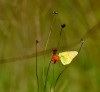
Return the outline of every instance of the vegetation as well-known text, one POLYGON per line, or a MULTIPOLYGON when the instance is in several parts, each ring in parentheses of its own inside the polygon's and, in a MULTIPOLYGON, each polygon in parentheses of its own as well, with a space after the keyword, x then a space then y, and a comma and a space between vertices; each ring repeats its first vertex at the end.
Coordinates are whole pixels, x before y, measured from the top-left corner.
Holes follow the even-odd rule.
MULTIPOLYGON (((39 92, 43 92, 44 87, 43 72, 43 68, 44 66, 44 71, 45 75, 46 75, 49 62, 50 62, 52 54, 52 49, 56 49, 57 45, 62 24, 66 24, 66 26, 62 32, 62 35, 59 46, 58 51, 59 52, 63 51, 76 50, 80 47, 80 41, 83 37, 85 42, 79 54, 67 68, 64 72, 60 77, 55 88, 55 92, 100 92, 100 57, 99 58, 100 52, 100 16, 100 1, 98 0, 42 0, 0 0, 0 92, 37 92, 36 66, 36 40, 40 41, 37 48, 38 53, 37 62, 38 66, 39 86, 39 92), (45 47, 52 22, 53 18, 53 11, 57 11, 59 13, 55 16, 55 20, 53 25, 52 26, 52 32, 46 49, 45 51, 45 47), (45 60, 45 65, 44 63, 45 60)), ((45 92, 50 92, 50 87, 53 89, 56 79, 59 74, 66 66, 63 66, 60 61, 53 66, 52 65, 48 74, 48 79, 45 92), (54 76, 53 73, 53 69, 54 67, 54 76), (52 83, 52 88, 51 86, 52 83)))

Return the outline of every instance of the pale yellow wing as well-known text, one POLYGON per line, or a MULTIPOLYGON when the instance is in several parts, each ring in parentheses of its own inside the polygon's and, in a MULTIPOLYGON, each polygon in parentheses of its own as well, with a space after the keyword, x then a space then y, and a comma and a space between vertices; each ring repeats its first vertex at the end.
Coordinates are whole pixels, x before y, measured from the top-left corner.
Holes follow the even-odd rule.
POLYGON ((62 63, 64 65, 70 64, 73 59, 77 56, 78 52, 76 51, 68 51, 60 53, 59 52, 59 56, 62 63))

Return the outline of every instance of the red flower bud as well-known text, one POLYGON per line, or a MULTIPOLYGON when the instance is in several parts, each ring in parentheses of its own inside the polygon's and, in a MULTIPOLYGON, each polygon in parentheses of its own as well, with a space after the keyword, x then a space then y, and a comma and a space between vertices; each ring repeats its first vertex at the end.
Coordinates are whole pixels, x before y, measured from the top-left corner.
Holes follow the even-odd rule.
POLYGON ((59 61, 59 56, 57 55, 53 55, 52 57, 52 61, 55 63, 59 61))

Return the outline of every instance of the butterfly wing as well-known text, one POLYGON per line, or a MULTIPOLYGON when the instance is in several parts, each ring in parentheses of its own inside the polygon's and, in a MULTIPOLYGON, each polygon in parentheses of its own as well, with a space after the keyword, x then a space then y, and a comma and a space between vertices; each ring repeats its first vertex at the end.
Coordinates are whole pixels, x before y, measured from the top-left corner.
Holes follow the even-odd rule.
POLYGON ((64 65, 70 64, 73 59, 77 56, 78 52, 76 51, 68 51, 60 53, 59 52, 59 56, 62 63, 64 65))

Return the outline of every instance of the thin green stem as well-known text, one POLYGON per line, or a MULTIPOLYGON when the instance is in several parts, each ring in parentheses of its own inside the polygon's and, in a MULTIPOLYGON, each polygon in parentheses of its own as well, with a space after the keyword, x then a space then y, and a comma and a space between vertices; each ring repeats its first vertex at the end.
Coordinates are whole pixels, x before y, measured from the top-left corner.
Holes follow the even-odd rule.
MULTIPOLYGON (((48 36, 44 50, 46 53, 47 48, 50 38, 52 31, 53 26, 55 21, 55 15, 59 14, 55 11, 53 13, 53 17, 52 22, 50 27, 48 36)), ((45 61, 45 55, 44 55, 43 68, 43 83, 45 87, 45 82, 44 73, 45 61)))
POLYGON ((49 70, 50 70, 51 60, 50 60, 47 71, 46 76, 44 88, 44 92, 46 91, 47 82, 48 78, 49 70))
POLYGON ((67 68, 69 66, 66 66, 60 73, 57 78, 55 83, 53 92, 55 92, 55 89, 57 84, 60 77, 67 68))
POLYGON ((82 38, 80 43, 81 43, 80 49, 79 47, 78 53, 80 53, 81 50, 84 43, 84 40, 82 38))
POLYGON ((64 28, 61 28, 60 35, 57 46, 58 49, 60 42, 62 34, 62 29, 64 28))
POLYGON ((52 87, 54 79, 54 62, 52 66, 53 71, 52 74, 53 72, 53 77, 50 88, 50 92, 52 91, 52 87))
MULTIPOLYGON (((60 73, 57 78, 54 86, 54 91, 52 92, 54 92, 58 81, 60 77, 66 69, 68 66, 66 66, 60 73)), ((79 54, 81 50, 83 45, 84 41, 85 40, 81 39, 81 45, 78 51, 79 54)))
POLYGON ((37 54, 37 50, 38 40, 36 40, 36 72, 37 84, 37 92, 39 92, 39 83, 38 70, 38 65, 37 54))

